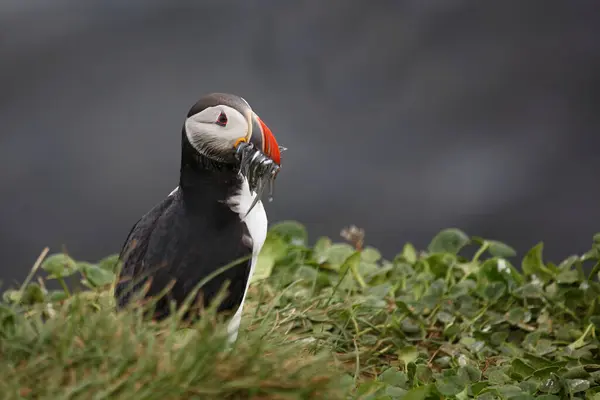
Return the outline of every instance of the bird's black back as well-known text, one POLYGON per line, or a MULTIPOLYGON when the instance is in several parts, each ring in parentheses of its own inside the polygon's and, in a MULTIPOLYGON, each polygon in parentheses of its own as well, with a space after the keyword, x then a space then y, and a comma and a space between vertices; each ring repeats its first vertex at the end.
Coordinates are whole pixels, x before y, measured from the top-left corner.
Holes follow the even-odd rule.
POLYGON ((174 285, 168 295, 162 298, 156 306, 156 319, 169 314, 169 300, 175 300, 179 306, 199 282, 216 270, 240 258, 248 257, 248 259, 222 273, 205 284, 201 290, 205 303, 219 292, 226 281, 229 281, 228 296, 220 306, 220 310, 235 310, 241 303, 250 270, 252 249, 250 243, 241 239, 249 233, 238 214, 232 211, 225 201, 239 186, 239 178, 231 171, 194 171, 181 181, 186 184, 153 208, 136 223, 127 238, 121 252, 122 269, 115 293, 119 307, 123 307, 130 299, 132 291, 140 289, 150 276, 152 280, 147 296, 156 296, 174 279, 174 285), (132 285, 131 278, 137 283, 132 285))

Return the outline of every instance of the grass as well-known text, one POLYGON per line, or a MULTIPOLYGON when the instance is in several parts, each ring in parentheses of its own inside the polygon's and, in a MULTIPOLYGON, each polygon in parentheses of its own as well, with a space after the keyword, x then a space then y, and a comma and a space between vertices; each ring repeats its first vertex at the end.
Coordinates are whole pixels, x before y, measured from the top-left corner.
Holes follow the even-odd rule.
POLYGON ((115 314, 111 292, 117 260, 113 255, 97 263, 77 262, 65 254, 41 255, 23 287, 5 291, 0 311, 0 393, 3 399, 351 399, 375 400, 464 399, 600 399, 600 237, 596 235, 590 252, 568 258, 558 265, 543 260, 541 243, 522 258, 519 270, 514 265, 515 253, 507 244, 469 236, 454 228, 441 231, 424 252, 407 243, 393 260, 384 260, 376 249, 363 246, 364 234, 356 228, 343 231, 344 242, 333 243, 329 238, 321 238, 309 248, 304 226, 290 220, 271 227, 253 282, 238 341, 231 347, 226 343, 226 321, 211 308, 202 311, 202 318, 190 326, 175 316, 159 323, 146 319, 140 305, 115 314), (48 280, 58 280, 62 289, 53 292, 45 287, 48 280), (39 270, 46 272, 44 279, 32 279, 39 270), (461 256, 471 248, 474 257, 461 256))

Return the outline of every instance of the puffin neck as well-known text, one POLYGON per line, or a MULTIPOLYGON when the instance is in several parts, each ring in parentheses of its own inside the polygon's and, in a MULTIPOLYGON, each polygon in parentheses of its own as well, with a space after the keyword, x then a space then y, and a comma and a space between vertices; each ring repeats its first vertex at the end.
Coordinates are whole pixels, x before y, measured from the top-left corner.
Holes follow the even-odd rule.
POLYGON ((233 190, 238 188, 240 183, 238 175, 239 171, 239 166, 229 163, 219 162, 197 153, 188 143, 184 143, 182 150, 180 174, 180 180, 179 184, 182 191, 191 194, 199 194, 216 191, 223 201, 233 190))

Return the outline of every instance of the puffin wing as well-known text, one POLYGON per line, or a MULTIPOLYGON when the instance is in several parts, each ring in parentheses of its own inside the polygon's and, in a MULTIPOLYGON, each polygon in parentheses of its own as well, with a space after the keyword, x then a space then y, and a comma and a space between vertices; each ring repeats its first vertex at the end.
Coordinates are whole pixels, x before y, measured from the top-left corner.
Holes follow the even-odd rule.
POLYGON ((199 282, 219 269, 238 259, 246 259, 219 274, 202 286, 201 291, 205 300, 204 305, 218 293, 226 282, 229 282, 228 295, 220 305, 219 310, 234 310, 238 308, 243 299, 252 264, 252 243, 247 240, 249 233, 247 227, 233 211, 226 204, 211 203, 212 209, 207 209, 207 204, 185 205, 181 191, 177 191, 162 202, 138 221, 130 233, 121 253, 123 263, 121 276, 133 278, 135 282, 126 281, 121 283, 116 292, 121 307, 129 300, 130 293, 139 289, 151 277, 151 284, 147 296, 156 296, 168 285, 173 285, 167 296, 158 301, 156 310, 158 318, 169 313, 169 300, 174 300, 180 305, 199 282))
POLYGON ((118 300, 118 306, 123 307, 130 297, 131 292, 135 291, 142 286, 145 279, 140 279, 139 272, 144 270, 144 260, 148 247, 149 240, 159 219, 173 202, 172 196, 169 196, 154 207, 134 224, 129 233, 123 245, 119 255, 119 259, 122 263, 119 279, 115 289, 115 295, 118 300))

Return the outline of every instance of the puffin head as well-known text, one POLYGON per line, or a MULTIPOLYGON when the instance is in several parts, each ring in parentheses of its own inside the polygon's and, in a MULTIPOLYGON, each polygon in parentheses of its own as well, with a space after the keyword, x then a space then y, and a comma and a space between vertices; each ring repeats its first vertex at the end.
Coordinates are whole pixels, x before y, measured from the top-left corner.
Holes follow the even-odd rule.
POLYGON ((269 185, 269 200, 273 199, 273 188, 275 179, 280 169, 281 159, 281 152, 286 149, 279 146, 271 131, 244 99, 236 95, 220 93, 212 93, 202 98, 191 107, 186 118, 183 129, 182 165, 191 160, 210 160, 202 165, 210 164, 211 168, 224 168, 237 170, 248 182, 249 188, 257 194, 248 211, 249 212, 259 200, 265 187, 269 185))
POLYGON ((217 163, 236 164, 241 162, 241 149, 249 145, 263 154, 279 167, 281 150, 272 132, 268 127, 251 108, 249 104, 242 98, 233 94, 213 93, 202 98, 191 107, 185 120, 183 140, 188 144, 199 154, 217 163))

